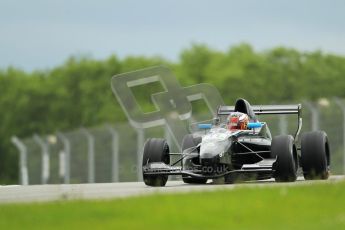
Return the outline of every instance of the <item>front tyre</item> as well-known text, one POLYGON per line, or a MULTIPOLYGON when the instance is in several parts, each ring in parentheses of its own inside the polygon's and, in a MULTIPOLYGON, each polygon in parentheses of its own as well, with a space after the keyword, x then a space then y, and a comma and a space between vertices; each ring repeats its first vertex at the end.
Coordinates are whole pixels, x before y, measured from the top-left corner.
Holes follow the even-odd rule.
POLYGON ((328 138, 326 133, 322 131, 312 131, 314 132, 309 132, 302 135, 301 140, 301 165, 303 170, 304 178, 307 180, 324 179, 328 179, 329 175, 330 158, 330 154, 328 138))
POLYGON ((297 178, 297 170, 298 166, 297 155, 297 150, 294 144, 294 138, 290 135, 281 135, 273 138, 271 147, 271 151, 272 157, 276 157, 276 161, 273 166, 274 171, 275 169, 274 177, 277 182, 294 182, 297 178))
MULTIPOLYGON (((193 137, 193 135, 191 134, 187 134, 183 139, 182 143, 182 147, 181 152, 189 148, 196 147, 200 142, 201 144, 201 137, 193 137)), ((207 179, 196 178, 190 177, 182 176, 182 179, 184 183, 193 184, 205 184, 207 183, 207 179)), ((186 167, 186 162, 191 160, 186 157, 183 162, 183 168, 185 168, 186 167)), ((197 153, 198 151, 196 148, 195 150, 190 153, 197 153)))
MULTIPOLYGON (((150 138, 145 142, 143 156, 142 166, 144 166, 148 164, 149 163, 158 162, 162 162, 166 164, 170 164, 169 146, 168 145, 166 141, 166 140, 159 138, 150 138)), ((168 175, 145 175, 144 170, 143 173, 143 179, 145 184, 149 186, 154 186, 156 187, 161 186, 165 186, 166 183, 168 179, 168 175)))

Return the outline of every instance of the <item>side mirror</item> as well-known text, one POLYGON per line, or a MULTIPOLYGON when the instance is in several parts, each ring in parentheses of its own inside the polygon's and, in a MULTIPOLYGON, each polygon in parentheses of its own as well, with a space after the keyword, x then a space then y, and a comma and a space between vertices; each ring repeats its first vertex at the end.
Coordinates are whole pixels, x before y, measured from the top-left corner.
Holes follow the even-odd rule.
POLYGON ((219 125, 220 123, 220 118, 218 117, 214 117, 213 120, 213 124, 215 125, 219 125))
POLYGON ((258 122, 249 122, 247 126, 248 129, 259 128, 260 128, 264 125, 262 123, 258 122))
POLYGON ((211 129, 212 125, 213 124, 198 124, 198 128, 201 129, 211 129))

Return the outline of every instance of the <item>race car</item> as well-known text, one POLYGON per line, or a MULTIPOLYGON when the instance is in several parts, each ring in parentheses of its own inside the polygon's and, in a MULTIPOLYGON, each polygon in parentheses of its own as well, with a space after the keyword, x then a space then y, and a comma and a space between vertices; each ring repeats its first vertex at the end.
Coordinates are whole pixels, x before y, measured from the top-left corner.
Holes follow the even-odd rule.
POLYGON ((305 180, 328 179, 330 172, 330 150, 327 134, 323 131, 306 132, 299 137, 302 126, 301 105, 270 105, 252 106, 244 99, 238 99, 234 106, 219 106, 216 116, 211 123, 197 125, 204 132, 196 132, 186 135, 183 139, 181 153, 170 153, 167 140, 159 138, 150 138, 145 143, 143 152, 142 169, 144 183, 149 186, 165 186, 169 175, 182 175, 182 179, 185 183, 194 184, 205 184, 210 178, 215 183, 234 183, 239 181, 262 180, 274 178, 276 182, 294 182, 297 178, 297 170, 301 167, 305 180), (297 115, 297 129, 294 135, 281 135, 272 137, 267 123, 258 121, 257 115, 265 115, 293 114, 297 115), (170 155, 179 155, 180 157, 176 162, 170 163, 170 155))

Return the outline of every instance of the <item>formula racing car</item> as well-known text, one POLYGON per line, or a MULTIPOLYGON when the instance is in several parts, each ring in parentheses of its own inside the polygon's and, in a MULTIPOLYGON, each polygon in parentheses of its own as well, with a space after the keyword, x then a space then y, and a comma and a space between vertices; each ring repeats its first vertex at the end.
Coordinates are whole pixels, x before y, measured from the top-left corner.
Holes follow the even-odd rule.
POLYGON ((170 153, 166 140, 158 138, 151 138, 146 141, 143 152, 142 170, 144 183, 149 186, 165 186, 169 175, 182 175, 182 179, 185 183, 198 184, 205 184, 210 179, 217 183, 233 183, 238 181, 261 180, 273 178, 279 182, 294 182, 297 178, 297 170, 301 167, 305 180, 328 179, 330 171, 330 150, 327 135, 324 131, 307 132, 299 136, 302 126, 301 105, 273 105, 251 106, 245 99, 238 99, 234 106, 219 106, 216 116, 211 123, 197 125, 204 132, 196 132, 186 135, 183 139, 181 153, 170 153), (294 135, 280 135, 272 138, 267 123, 258 121, 257 116, 268 114, 274 115, 283 114, 297 114, 297 129, 294 135), (170 163, 170 155, 179 155, 177 162, 170 163))

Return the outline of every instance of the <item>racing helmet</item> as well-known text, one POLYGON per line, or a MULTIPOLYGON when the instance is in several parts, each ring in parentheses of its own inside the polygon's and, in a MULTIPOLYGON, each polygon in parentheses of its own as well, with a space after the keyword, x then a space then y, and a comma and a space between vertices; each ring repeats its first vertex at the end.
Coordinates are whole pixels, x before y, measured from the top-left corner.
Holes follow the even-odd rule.
POLYGON ((230 114, 228 118, 227 125, 229 130, 246 130, 249 122, 249 117, 247 114, 239 112, 234 112, 230 114))

